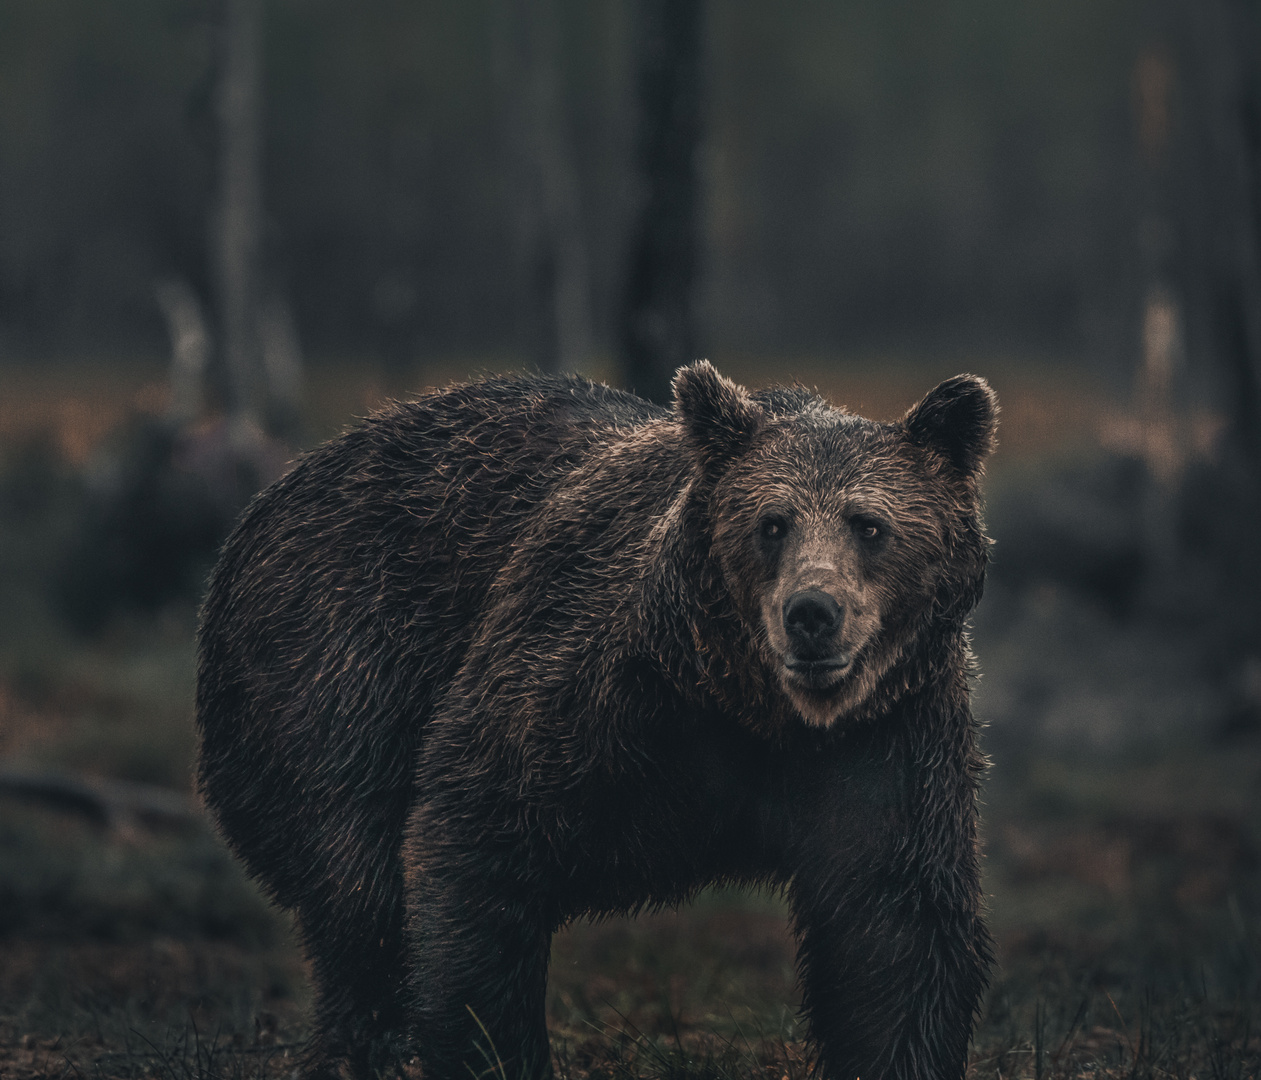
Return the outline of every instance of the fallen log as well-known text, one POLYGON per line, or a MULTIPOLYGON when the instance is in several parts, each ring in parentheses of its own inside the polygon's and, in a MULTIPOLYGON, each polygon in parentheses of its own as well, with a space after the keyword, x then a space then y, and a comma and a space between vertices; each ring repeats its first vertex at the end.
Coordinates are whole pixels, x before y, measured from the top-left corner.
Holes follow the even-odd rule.
POLYGON ((197 799, 186 793, 160 786, 43 770, 0 765, 0 796, 43 805, 83 816, 109 829, 125 831, 140 826, 151 828, 180 828, 206 823, 205 815, 197 799))

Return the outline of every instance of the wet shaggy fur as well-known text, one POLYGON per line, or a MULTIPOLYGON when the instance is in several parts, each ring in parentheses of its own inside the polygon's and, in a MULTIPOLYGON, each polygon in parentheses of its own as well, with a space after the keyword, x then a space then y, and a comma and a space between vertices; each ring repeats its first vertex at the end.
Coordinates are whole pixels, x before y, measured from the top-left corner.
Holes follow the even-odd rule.
POLYGON ((838 1079, 959 1078, 991 954, 980 912, 975 799, 980 762, 970 710, 965 620, 981 594, 987 543, 979 522, 977 479, 994 437, 995 403, 984 381, 964 375, 941 385, 897 424, 854 417, 799 389, 747 393, 703 362, 680 371, 672 410, 575 378, 497 378, 394 405, 308 455, 252 503, 221 555, 202 614, 197 695, 201 788, 231 845, 276 900, 297 913, 318 989, 311 1073, 366 1077, 419 1067, 426 1080, 455 1080, 498 1060, 513 1080, 551 1071, 543 1004, 551 934, 570 919, 682 902, 715 881, 783 885, 795 922, 804 1005, 824 1076, 838 1079))

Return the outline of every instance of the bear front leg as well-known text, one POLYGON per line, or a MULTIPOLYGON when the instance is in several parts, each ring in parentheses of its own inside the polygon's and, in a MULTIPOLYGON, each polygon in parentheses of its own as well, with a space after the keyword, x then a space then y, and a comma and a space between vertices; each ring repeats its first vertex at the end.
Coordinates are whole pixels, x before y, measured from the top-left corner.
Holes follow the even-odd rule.
POLYGON ((545 996, 551 932, 543 900, 533 893, 523 876, 506 872, 505 859, 497 855, 473 852, 457 857, 414 842, 404 845, 408 900, 407 928, 409 967, 408 1017, 414 1048, 421 1062, 425 1080, 468 1080, 484 1076, 507 1080, 538 1080, 552 1073, 545 1017, 545 996))
POLYGON ((829 881, 797 879, 790 890, 798 943, 803 1005, 818 1052, 820 1073, 829 1080, 958 1080, 964 1076, 974 1015, 987 979, 988 937, 971 905, 934 901, 915 884, 897 889, 874 868, 865 875, 838 874, 829 881))

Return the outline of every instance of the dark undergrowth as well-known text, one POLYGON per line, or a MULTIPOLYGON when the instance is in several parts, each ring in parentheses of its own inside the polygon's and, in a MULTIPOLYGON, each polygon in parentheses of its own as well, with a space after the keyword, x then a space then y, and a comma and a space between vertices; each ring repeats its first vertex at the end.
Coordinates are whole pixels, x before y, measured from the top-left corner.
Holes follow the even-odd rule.
MULTIPOLYGON (((1256 793, 1261 787, 1256 747, 1236 745, 1226 750, 1183 752, 1142 764, 1074 766, 1075 786, 1046 762, 1009 762, 1010 776, 994 779, 988 803, 988 880, 1000 960, 975 1037, 970 1076, 987 1077, 1243 1080, 1261 1074, 1261 957, 1256 793), (1162 817, 1170 775, 1181 775, 1179 818, 1162 817)), ((291 926, 266 904, 209 834, 120 834, 63 815, 4 803, 0 819, 0 1076, 14 1077, 166 1078, 170 1080, 289 1076, 298 1065, 310 990, 291 926)), ((553 954, 548 1010, 557 1071, 562 1080, 799 1080, 813 1066, 796 1015, 791 935, 779 897, 719 892, 679 911, 570 927, 557 937, 553 954)))

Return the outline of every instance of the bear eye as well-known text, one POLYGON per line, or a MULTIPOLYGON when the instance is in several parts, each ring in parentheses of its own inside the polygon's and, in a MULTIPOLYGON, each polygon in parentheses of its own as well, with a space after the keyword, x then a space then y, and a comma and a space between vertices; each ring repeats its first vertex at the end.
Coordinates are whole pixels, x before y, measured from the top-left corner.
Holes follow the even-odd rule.
POLYGON ((857 536, 865 542, 872 543, 882 540, 886 535, 886 529, 883 523, 873 518, 865 517, 855 517, 852 522, 852 526, 857 536))
POLYGON ((760 535, 763 540, 772 543, 780 543, 788 533, 788 522, 782 516, 773 515, 762 519, 759 528, 760 535))

